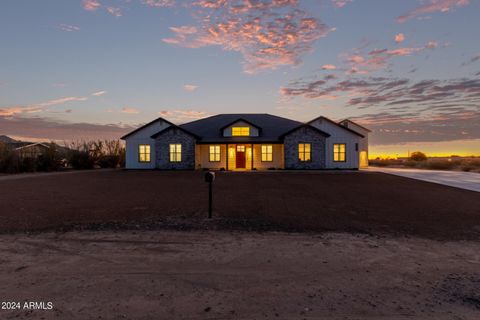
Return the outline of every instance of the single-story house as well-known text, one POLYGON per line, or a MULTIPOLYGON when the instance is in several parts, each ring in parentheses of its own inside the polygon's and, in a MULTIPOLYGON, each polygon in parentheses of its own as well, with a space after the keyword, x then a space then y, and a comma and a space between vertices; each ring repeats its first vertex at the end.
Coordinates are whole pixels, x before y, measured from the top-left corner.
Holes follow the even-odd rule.
POLYGON ((346 119, 338 123, 322 116, 305 123, 269 114, 221 114, 179 125, 162 118, 161 117, 121 137, 126 141, 126 169, 162 169, 166 170, 179 169, 246 170, 289 169, 357 169, 368 165, 368 129, 346 119))
POLYGON ((22 158, 30 158, 35 159, 48 153, 51 147, 48 145, 44 143, 36 142, 38 143, 26 143, 23 145, 16 147, 15 150, 21 159, 22 158))

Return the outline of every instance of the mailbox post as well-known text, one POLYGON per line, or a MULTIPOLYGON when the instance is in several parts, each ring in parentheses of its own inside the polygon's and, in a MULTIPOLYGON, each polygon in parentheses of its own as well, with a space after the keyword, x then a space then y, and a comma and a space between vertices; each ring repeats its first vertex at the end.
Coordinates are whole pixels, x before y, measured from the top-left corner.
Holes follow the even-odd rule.
POLYGON ((213 199, 212 188, 212 184, 215 179, 215 173, 210 171, 205 174, 205 183, 206 181, 209 185, 209 201, 208 214, 208 218, 211 219, 212 217, 212 203, 213 199))

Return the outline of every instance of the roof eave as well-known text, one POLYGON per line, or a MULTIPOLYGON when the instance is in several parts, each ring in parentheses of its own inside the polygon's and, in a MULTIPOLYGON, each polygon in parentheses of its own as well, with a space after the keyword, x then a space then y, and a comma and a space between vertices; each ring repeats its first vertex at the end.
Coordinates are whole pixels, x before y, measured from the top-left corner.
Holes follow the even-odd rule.
POLYGON ((165 122, 171 125, 176 125, 171 122, 161 117, 160 117, 156 119, 148 123, 147 123, 140 127, 128 133, 120 138, 121 140, 125 140, 126 138, 143 129, 155 123, 160 120, 165 122))

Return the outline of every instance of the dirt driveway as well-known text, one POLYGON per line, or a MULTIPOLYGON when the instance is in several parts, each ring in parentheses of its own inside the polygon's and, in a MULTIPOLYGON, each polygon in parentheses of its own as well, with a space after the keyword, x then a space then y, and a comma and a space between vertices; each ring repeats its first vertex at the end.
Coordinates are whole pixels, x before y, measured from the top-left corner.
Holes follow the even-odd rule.
POLYGON ((0 294, 3 301, 36 302, 52 303, 52 310, 0 310, 0 319, 299 319, 464 319, 477 319, 480 314, 480 244, 476 242, 443 242, 414 238, 373 237, 364 235, 332 234, 312 235, 275 233, 199 232, 147 231, 139 232, 125 231, 120 233, 106 232, 71 232, 63 234, 20 235, 1 235, 0 294))
POLYGON ((292 172, 218 173, 214 186, 214 214, 218 218, 206 226, 203 219, 207 211, 207 188, 202 172, 128 171, 117 170, 55 175, 0 181, 0 232, 31 231, 46 229, 67 229, 80 224, 94 224, 93 229, 114 227, 148 229, 209 229, 307 231, 357 232, 375 234, 411 235, 439 239, 479 239, 480 232, 480 193, 374 172, 292 172))

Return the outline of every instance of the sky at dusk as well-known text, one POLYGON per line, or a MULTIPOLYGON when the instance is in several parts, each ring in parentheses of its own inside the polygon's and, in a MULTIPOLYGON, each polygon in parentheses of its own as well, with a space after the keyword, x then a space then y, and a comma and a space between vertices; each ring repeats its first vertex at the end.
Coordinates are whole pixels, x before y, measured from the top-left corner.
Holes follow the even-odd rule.
POLYGON ((269 113, 305 122, 322 115, 335 120, 349 118, 371 129, 370 145, 371 155, 404 155, 409 151, 421 150, 435 155, 480 154, 480 0, 196 0, 2 0, 0 4, 0 133, 28 140, 72 140, 100 138, 117 138, 136 127, 160 116, 179 124, 220 113, 269 113))

